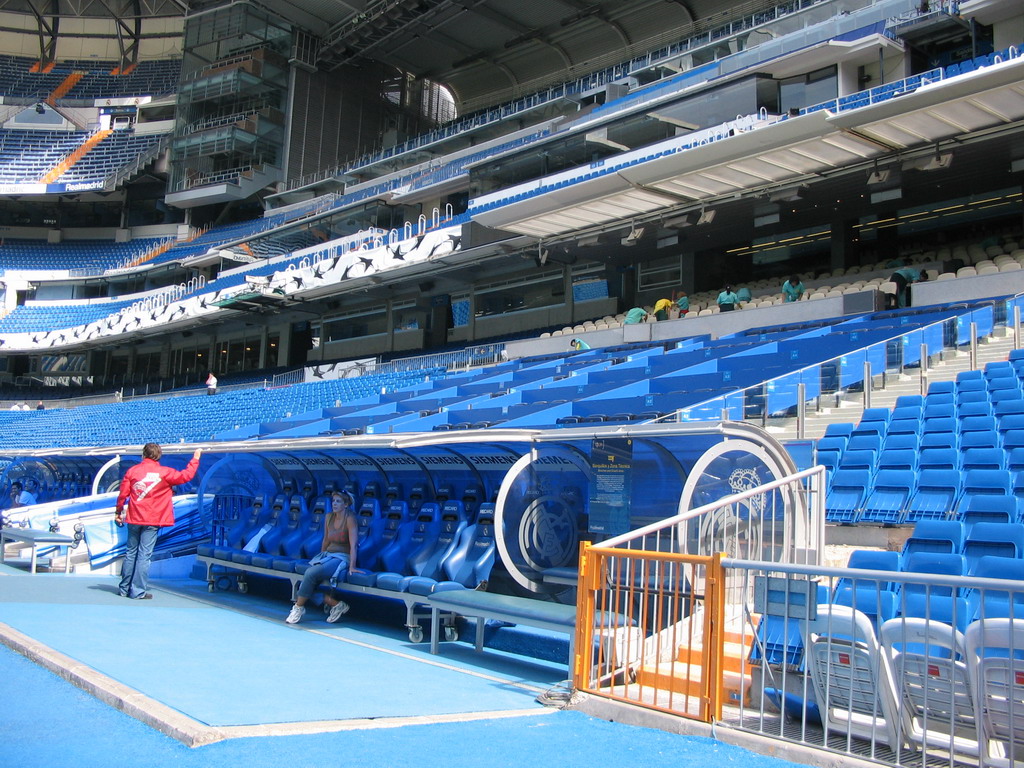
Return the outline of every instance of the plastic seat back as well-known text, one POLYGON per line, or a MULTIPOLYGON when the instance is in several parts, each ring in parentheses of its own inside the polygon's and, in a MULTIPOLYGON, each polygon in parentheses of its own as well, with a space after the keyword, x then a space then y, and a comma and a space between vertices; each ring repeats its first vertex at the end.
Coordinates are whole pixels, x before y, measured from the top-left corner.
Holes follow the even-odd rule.
POLYGON ((958 521, 942 520, 922 520, 915 525, 912 535, 906 540, 903 550, 904 557, 916 552, 941 552, 961 554, 963 546, 964 532, 962 524, 958 521))
POLYGON ((251 535, 262 527, 269 518, 271 509, 264 496, 258 495, 252 499, 252 504, 248 513, 244 515, 224 533, 224 545, 233 548, 241 548, 251 535))
MULTIPOLYGON (((966 572, 965 557, 961 554, 939 552, 915 551, 904 557, 904 571, 908 573, 920 573, 936 575, 961 576, 966 572)), ((958 587, 939 584, 927 584, 920 582, 906 581, 903 586, 903 594, 914 594, 955 596, 958 591, 958 587)))
POLYGON ((967 575, 974 575, 981 559, 985 556, 995 556, 1011 558, 1021 558, 1024 553, 1024 525, 1017 523, 1002 523, 980 522, 972 527, 970 537, 964 541, 963 552, 967 562, 967 575))
MULTIPOLYGON (((410 572, 415 575, 435 579, 440 578, 443 573, 441 565, 445 558, 454 547, 462 531, 467 525, 461 503, 439 509, 440 523, 438 534, 431 546, 424 548, 410 556, 408 563, 410 572)), ((431 502, 421 507, 421 514, 429 504, 439 507, 436 503, 431 502)))
POLYGON ((467 527, 463 530, 455 547, 443 563, 443 569, 448 580, 473 589, 487 582, 494 562, 496 547, 493 517, 493 505, 487 504, 481 506, 477 523, 467 527))
POLYGON ((372 498, 365 498, 357 513, 358 546, 357 551, 358 563, 373 563, 380 548, 384 525, 384 519, 380 511, 379 500, 372 498))
POLYGON ((441 512, 437 504, 427 502, 418 511, 414 520, 403 523, 394 541, 387 547, 382 550, 379 557, 381 570, 406 575, 416 574, 416 570, 410 564, 424 548, 433 546, 440 532, 441 522, 441 512))

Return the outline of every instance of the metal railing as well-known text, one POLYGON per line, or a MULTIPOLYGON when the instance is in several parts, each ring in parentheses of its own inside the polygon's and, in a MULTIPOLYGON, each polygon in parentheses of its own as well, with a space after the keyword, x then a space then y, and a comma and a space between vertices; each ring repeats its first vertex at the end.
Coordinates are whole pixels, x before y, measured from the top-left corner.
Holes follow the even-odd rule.
POLYGON ((798 420, 797 431, 802 434, 807 415, 806 406, 820 409, 822 396, 836 397, 859 388, 865 399, 865 407, 869 407, 875 379, 880 376, 883 386, 888 375, 901 375, 909 368, 917 370, 922 395, 928 390, 930 360, 946 350, 961 347, 976 351, 979 338, 987 337, 997 328, 1014 328, 1024 296, 1017 296, 971 309, 956 317, 943 319, 876 342, 860 349, 847 351, 828 359, 775 376, 757 384, 725 393, 677 410, 657 420, 664 422, 714 419, 755 420, 766 426, 773 416, 788 418, 795 414, 798 420))
MULTIPOLYGON (((1013 768, 1024 762, 1024 562, 1001 537, 967 535, 966 543, 944 542, 961 554, 938 555, 960 565, 952 573, 926 564, 942 542, 911 541, 902 552, 877 552, 864 569, 756 557, 758 551, 779 554, 751 531, 777 513, 794 521, 806 519, 806 532, 822 530, 822 467, 818 467, 715 502, 581 550, 573 678, 576 689, 586 694, 715 724, 720 739, 725 731, 754 733, 822 754, 801 761, 816 764, 833 762, 825 753, 914 768, 956 765, 1013 768), (774 511, 770 500, 787 487, 791 492, 774 511), (723 550, 754 555, 734 558, 720 554, 723 550), (760 498, 766 503, 759 513, 752 501, 760 498), (804 511, 792 503, 799 498, 809 505, 804 511), (745 501, 747 514, 735 515, 745 501)), ((821 542, 808 537, 804 543, 822 553, 821 542)))
POLYGON ((725 702, 745 695, 745 686, 736 687, 739 662, 723 654, 741 638, 750 618, 738 609, 748 597, 744 586, 736 584, 721 568, 723 554, 752 556, 780 563, 816 562, 824 537, 824 467, 815 467, 726 497, 595 545, 584 544, 581 552, 577 631, 573 669, 575 688, 588 693, 708 722, 720 720, 725 702))

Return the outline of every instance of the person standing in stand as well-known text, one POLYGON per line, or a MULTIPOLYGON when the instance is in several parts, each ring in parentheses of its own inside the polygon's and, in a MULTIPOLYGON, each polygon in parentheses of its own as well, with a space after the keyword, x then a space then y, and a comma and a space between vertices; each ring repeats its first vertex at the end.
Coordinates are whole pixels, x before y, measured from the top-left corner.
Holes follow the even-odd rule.
POLYGON ((195 477, 202 451, 197 448, 185 469, 180 471, 159 464, 163 449, 156 443, 147 443, 142 450, 143 461, 127 470, 122 480, 115 508, 115 523, 120 526, 128 524, 127 547, 118 591, 121 596, 133 599, 150 599, 154 596, 148 590, 148 576, 151 559, 160 528, 171 526, 175 523, 173 505, 173 487, 190 482, 195 477), (127 501, 127 518, 123 513, 127 501))
POLYGON ((217 392, 218 380, 213 372, 211 371, 206 381, 207 393, 209 395, 215 395, 217 392))

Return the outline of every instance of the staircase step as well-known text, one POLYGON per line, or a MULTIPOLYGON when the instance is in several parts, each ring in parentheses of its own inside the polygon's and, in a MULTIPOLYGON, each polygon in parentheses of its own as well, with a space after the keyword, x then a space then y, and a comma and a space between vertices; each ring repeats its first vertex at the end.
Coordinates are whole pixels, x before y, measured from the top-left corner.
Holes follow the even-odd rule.
MULTIPOLYGON (((731 642, 725 642, 723 651, 722 665, 724 669, 737 672, 745 668, 749 669, 749 662, 744 661, 749 657, 749 638, 746 644, 731 642)), ((703 649, 701 646, 680 646, 677 651, 676 662, 698 667, 701 665, 703 649)))
MULTIPOLYGON (((667 662, 655 665, 646 665, 637 670, 636 684, 653 687, 663 691, 670 691, 699 699, 701 695, 702 668, 698 665, 689 665, 677 662, 667 662)), ((723 670, 723 689, 728 703, 737 705, 742 701, 744 705, 749 705, 749 699, 751 680, 750 676, 729 670, 723 670)))

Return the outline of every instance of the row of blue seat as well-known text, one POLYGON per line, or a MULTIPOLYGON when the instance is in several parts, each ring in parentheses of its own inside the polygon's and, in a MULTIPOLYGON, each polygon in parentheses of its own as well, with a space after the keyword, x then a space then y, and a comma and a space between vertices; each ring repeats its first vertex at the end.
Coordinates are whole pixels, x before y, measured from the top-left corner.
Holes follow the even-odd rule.
MULTIPOLYGON (((357 512, 358 533, 357 568, 349 572, 347 581, 336 585, 335 589, 378 595, 406 602, 409 633, 422 638, 418 623, 427 596, 439 591, 485 586, 495 559, 494 504, 481 503, 474 522, 468 520, 463 502, 453 500, 442 503, 424 502, 413 512, 406 501, 393 501, 382 511, 378 499, 364 498, 357 512)), ((253 499, 248 513, 219 523, 216 541, 198 547, 199 560, 207 564, 207 577, 212 590, 218 568, 240 573, 239 590, 246 590, 244 574, 253 573, 290 579, 294 589, 309 566, 309 559, 320 551, 327 506, 321 498, 307 514, 302 497, 278 495, 266 510, 262 499, 253 499)))
POLYGON ((870 469, 837 469, 831 476, 825 502, 827 521, 846 524, 865 522, 893 525, 932 519, 949 519, 976 504, 990 503, 978 500, 988 496, 1008 499, 1016 504, 1016 497, 1024 498, 1024 478, 1015 477, 1008 470, 976 469, 961 471, 948 469, 900 470, 885 469, 874 475, 870 469))

